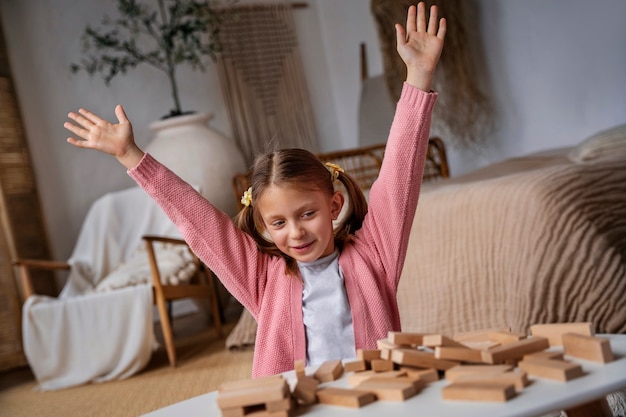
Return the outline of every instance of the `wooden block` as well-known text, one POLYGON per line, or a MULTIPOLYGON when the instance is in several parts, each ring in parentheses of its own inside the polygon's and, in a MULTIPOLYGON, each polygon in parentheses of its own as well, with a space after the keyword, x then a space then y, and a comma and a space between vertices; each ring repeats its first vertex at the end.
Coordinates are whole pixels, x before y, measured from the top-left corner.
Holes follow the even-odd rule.
POLYGON ((451 382, 486 382, 503 383, 506 385, 513 384, 517 393, 521 392, 530 383, 526 372, 522 371, 514 371, 512 372, 508 372, 488 374, 472 374, 460 375, 453 379, 450 379, 451 382))
POLYGON ((305 376, 298 379, 292 393, 293 397, 301 404, 309 405, 315 403, 317 398, 316 393, 319 385, 319 381, 314 378, 309 376, 305 376))
POLYGON ((546 350, 545 351, 535 352, 530 354, 524 355, 523 360, 541 359, 550 360, 564 360, 563 352, 546 350))
POLYGON ((465 341, 461 343, 466 347, 469 348, 476 350, 486 350, 501 346, 501 343, 493 341, 479 341, 475 342, 469 341, 465 341))
POLYGON ((471 349, 464 346, 460 347, 436 346, 434 352, 434 356, 438 359, 442 359, 453 360, 463 362, 470 362, 479 363, 483 362, 482 355, 480 350, 471 349))
POLYGON ((445 371, 445 376, 446 380, 452 381, 459 376, 463 375, 480 374, 487 375, 503 373, 512 370, 513 366, 509 365, 459 365, 449 369, 445 371))
POLYGON ((347 376, 347 380, 348 386, 353 387, 358 385, 364 381, 373 378, 393 378, 407 375, 407 373, 402 371, 396 371, 376 372, 372 370, 364 371, 363 372, 353 373, 347 376))
POLYGON ((575 333, 590 336, 594 336, 594 330, 591 322, 575 322, 573 323, 563 323, 541 324, 532 325, 530 328, 531 335, 535 336, 539 336, 547 338, 551 347, 556 346, 562 346, 562 335, 565 333, 575 333))
POLYGON ((391 353, 391 360, 398 365, 405 365, 426 368, 432 368, 442 370, 449 369, 459 364, 459 362, 435 358, 434 353, 420 351, 413 349, 394 349, 391 353))
POLYGON ((395 345, 399 345, 416 346, 424 344, 422 341, 424 334, 420 333, 396 332, 390 331, 387 338, 389 342, 395 345))
POLYGON ((320 365, 314 374, 314 377, 320 382, 328 382, 333 381, 338 379, 342 376, 343 372, 343 365, 341 360, 333 360, 324 362, 320 365))
POLYGON ((466 346, 450 338, 440 334, 429 334, 423 336, 422 346, 433 347, 441 346, 454 347, 460 347, 465 348, 466 346))
POLYGON ((604 363, 612 362, 614 358, 611 348, 609 339, 572 333, 564 333, 562 336, 564 354, 570 356, 595 362, 604 363))
POLYGON ((277 412, 290 410, 294 407, 293 398, 289 397, 282 400, 271 402, 265 403, 265 410, 269 413, 273 413, 277 412))
POLYGON ((371 370, 378 372, 390 371, 394 370, 394 364, 391 360, 377 359, 375 359, 370 362, 371 370))
POLYGON ((281 385, 268 385, 250 386, 245 388, 222 391, 218 391, 217 400, 218 407, 222 409, 229 408, 244 407, 269 403, 267 402, 279 401, 287 397, 290 392, 289 386, 283 378, 281 385))
POLYGON ((403 401, 415 395, 418 391, 413 381, 400 380, 395 378, 372 378, 364 381, 355 388, 357 389, 367 391, 374 392, 378 400, 389 401, 403 401))
POLYGON ((404 347, 410 347, 407 345, 398 345, 393 343, 388 339, 380 339, 378 340, 377 341, 377 349, 382 351, 383 350, 390 350, 395 348, 404 347))
POLYGON ((508 360, 520 360, 524 355, 548 349, 549 345, 548 339, 543 337, 535 336, 534 337, 520 340, 516 342, 510 343, 491 349, 482 351, 482 356, 483 362, 492 364, 503 363, 508 360))
POLYGON ((391 360, 391 353, 392 349, 381 349, 381 359, 387 360, 391 360))
POLYGON ((439 380, 439 374, 437 370, 432 368, 423 369, 419 368, 416 368, 408 366, 401 366, 398 371, 404 371, 408 376, 419 379, 427 383, 433 382, 439 380))
POLYGON ((305 376, 305 361, 301 359, 294 361, 294 369, 296 377, 299 378, 305 376))
POLYGON ((357 349, 356 351, 357 357, 358 359, 366 361, 368 363, 373 360, 376 359, 380 359, 380 350, 373 350, 357 349))
POLYGON ((491 328, 483 329, 472 331, 456 333, 453 337, 453 340, 464 343, 465 342, 487 342, 491 341, 490 334, 494 332, 500 332, 505 333, 510 332, 510 328, 506 327, 500 328, 491 328))
POLYGON ((456 382, 442 388, 442 395, 444 400, 480 401, 489 402, 504 402, 515 396, 515 388, 513 384, 505 385, 501 383, 475 382, 456 382))
POLYGON ((490 341, 502 344, 512 343, 526 338, 526 335, 522 333, 505 332, 499 331, 495 331, 493 332, 488 332, 488 336, 490 341))
POLYGON ((349 372, 358 372, 367 370, 366 362, 363 360, 357 360, 349 362, 348 362, 344 364, 344 372, 348 373, 349 372))
POLYGON ((325 387, 317 390, 317 398, 319 403, 331 405, 358 408, 374 402, 377 398, 373 392, 336 387, 325 387))
POLYGON ((575 363, 555 360, 535 359, 523 360, 518 363, 518 367, 529 374, 530 376, 555 380, 558 381, 565 382, 583 375, 583 371, 581 365, 575 363))
POLYGON ((282 375, 275 375, 273 376, 264 377, 252 379, 245 379, 233 381, 229 381, 221 384, 218 388, 218 392, 238 390, 254 387, 267 386, 281 386, 286 382, 282 375))

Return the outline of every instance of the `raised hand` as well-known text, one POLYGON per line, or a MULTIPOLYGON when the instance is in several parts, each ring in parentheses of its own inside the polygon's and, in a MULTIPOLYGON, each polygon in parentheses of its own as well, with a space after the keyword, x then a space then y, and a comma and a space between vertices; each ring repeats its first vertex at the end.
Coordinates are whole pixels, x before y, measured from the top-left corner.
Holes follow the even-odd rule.
POLYGON ((115 109, 115 113, 118 120, 117 124, 111 123, 90 112, 85 109, 79 109, 78 113, 70 112, 67 117, 75 123, 67 122, 64 123, 64 127, 75 135, 81 139, 70 137, 66 140, 72 145, 83 148, 94 149, 115 156, 122 164, 128 168, 132 168, 140 161, 143 156, 143 152, 136 146, 131 124, 126 115, 122 106, 118 105, 115 109))
POLYGON ((397 39, 397 51, 407 67, 407 82, 425 91, 430 90, 434 72, 442 52, 446 30, 446 22, 444 18, 438 19, 438 11, 437 6, 433 5, 430 10, 430 17, 427 23, 426 18, 425 3, 421 2, 416 6, 410 6, 408 10, 406 29, 399 24, 395 24, 397 39))

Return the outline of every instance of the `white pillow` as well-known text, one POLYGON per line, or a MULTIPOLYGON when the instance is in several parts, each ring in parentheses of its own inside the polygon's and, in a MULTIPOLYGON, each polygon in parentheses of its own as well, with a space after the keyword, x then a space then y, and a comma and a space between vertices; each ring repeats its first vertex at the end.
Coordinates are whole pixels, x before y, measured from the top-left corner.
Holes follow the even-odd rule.
POLYGON ((587 163, 605 161, 611 161, 626 160, 626 123, 597 133, 587 138, 570 151, 568 155, 569 159, 577 163, 587 163))
MULTIPOLYGON (((156 257, 161 277, 162 284, 167 285, 176 285, 188 282, 195 272, 195 265, 191 254, 187 246, 167 243, 155 242, 154 247, 156 257)), ((147 253, 144 245, 141 245, 128 260, 121 264, 98 284, 96 291, 103 292, 140 284, 146 284, 151 282, 151 272, 147 253)))

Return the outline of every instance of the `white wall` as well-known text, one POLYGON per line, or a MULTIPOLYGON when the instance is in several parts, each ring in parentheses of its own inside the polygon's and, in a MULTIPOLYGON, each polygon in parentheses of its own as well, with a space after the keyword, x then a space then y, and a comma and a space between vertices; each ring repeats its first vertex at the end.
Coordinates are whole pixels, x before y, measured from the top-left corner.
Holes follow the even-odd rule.
MULTIPOLYGON (((542 149, 572 145, 594 132, 626 121, 626 22, 626 3, 622 0, 600 0, 593 2, 578 0, 531 0, 517 2, 502 0, 478 0, 482 34, 497 111, 496 129, 488 140, 488 146, 481 155, 450 148, 451 172, 456 175, 494 161, 542 149)), ((99 24, 102 14, 113 12, 112 2, 92 0, 0 0, 2 17, 12 69, 33 160, 54 255, 58 259, 66 259, 71 252, 82 221, 91 202, 104 193, 133 185, 114 158, 94 152, 74 148, 64 142, 67 134, 62 126, 68 112, 82 106, 113 120, 113 109, 116 103, 123 103, 135 127, 137 143, 145 145, 151 136, 148 124, 170 110, 170 98, 165 78, 150 67, 139 68, 125 76, 115 78, 109 88, 100 79, 69 73, 69 64, 81 58, 80 36, 86 23, 99 24)), ((375 26, 366 0, 308 0, 309 8, 295 11, 301 49, 322 151, 357 146, 357 114, 360 83, 359 43, 366 42, 370 75, 382 73, 375 26)), ((228 134, 229 130, 215 71, 210 67, 207 73, 196 73, 186 70, 181 75, 181 96, 185 109, 214 112, 213 127, 228 134)))

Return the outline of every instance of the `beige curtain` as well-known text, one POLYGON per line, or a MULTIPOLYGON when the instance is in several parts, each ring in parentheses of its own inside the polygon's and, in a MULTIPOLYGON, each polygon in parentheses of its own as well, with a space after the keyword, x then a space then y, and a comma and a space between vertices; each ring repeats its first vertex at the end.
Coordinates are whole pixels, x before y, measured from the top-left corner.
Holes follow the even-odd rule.
POLYGON ((243 154, 249 166, 258 154, 282 148, 298 147, 317 152, 317 142, 309 96, 305 81, 294 23, 290 4, 281 2, 272 4, 238 5, 227 8, 220 31, 222 50, 218 60, 218 73, 231 124, 232 135, 243 154))

